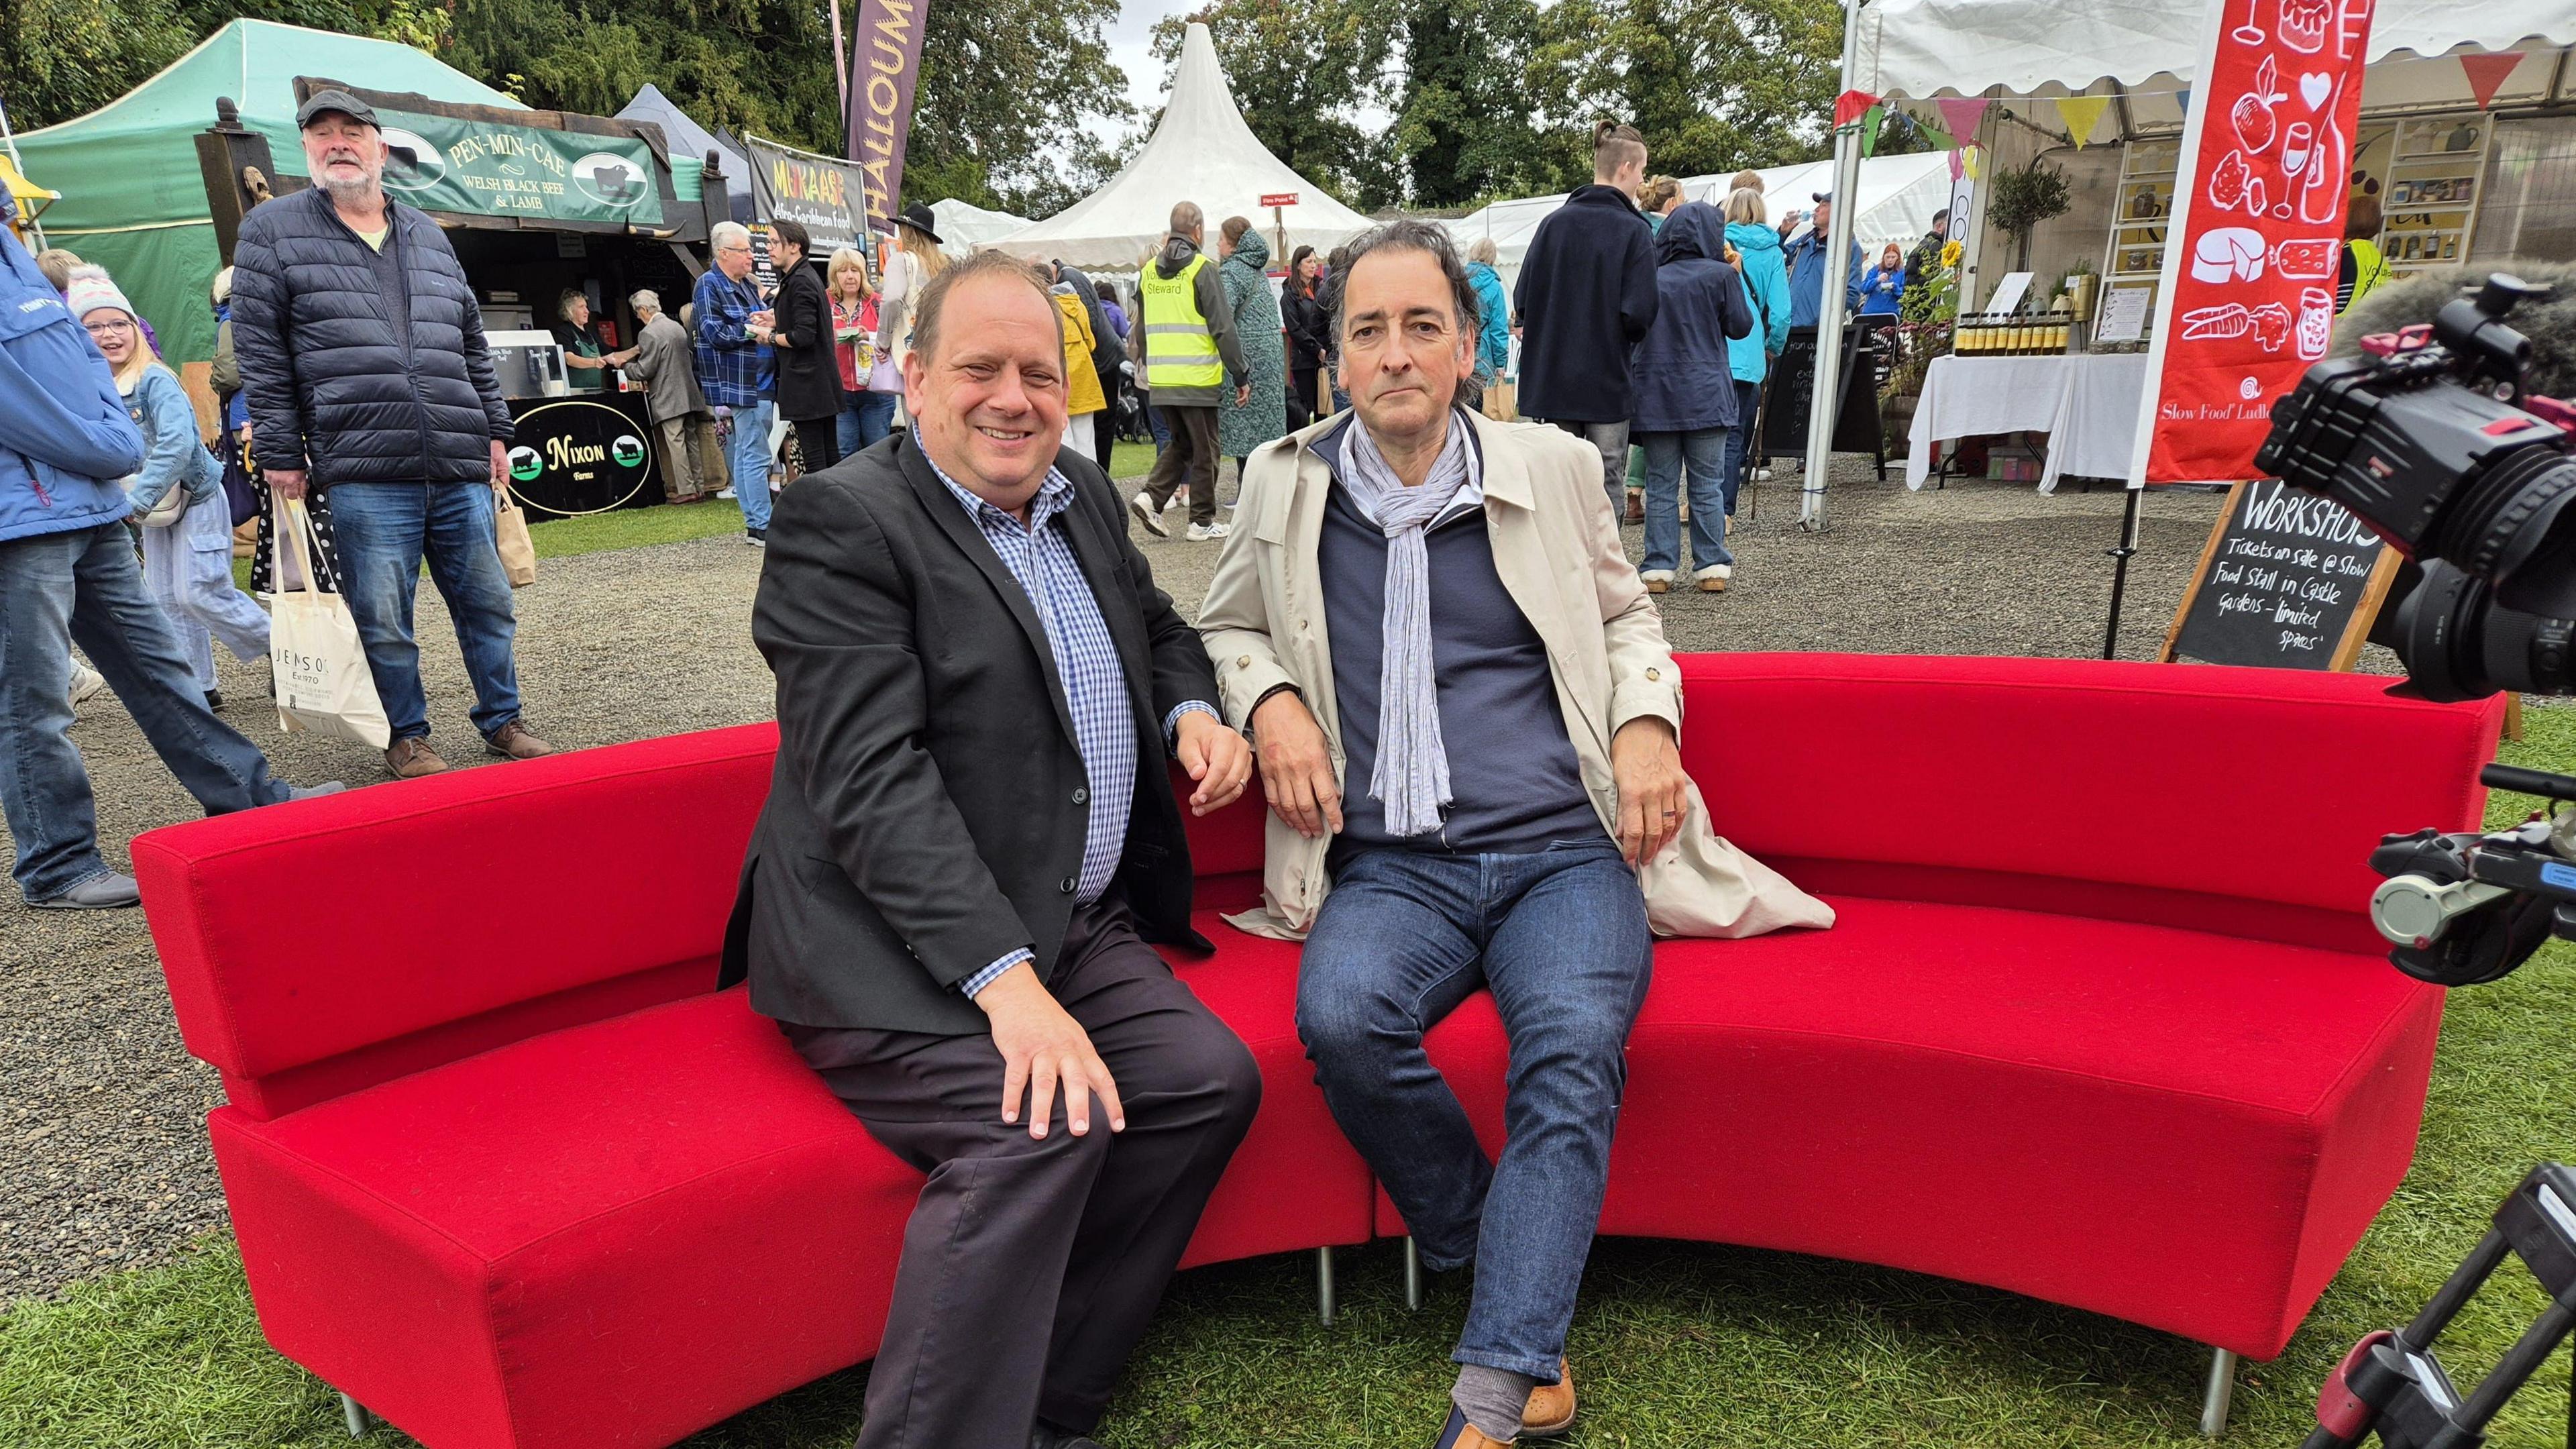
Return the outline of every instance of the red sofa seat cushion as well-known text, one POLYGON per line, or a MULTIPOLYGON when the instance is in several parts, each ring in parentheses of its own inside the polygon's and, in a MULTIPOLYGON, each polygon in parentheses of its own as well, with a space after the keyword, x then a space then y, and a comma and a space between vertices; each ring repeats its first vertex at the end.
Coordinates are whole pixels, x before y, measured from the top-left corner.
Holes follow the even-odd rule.
MULTIPOLYGON (((1836 897, 1838 927, 1734 942, 1664 941, 1637 1031, 1602 1228, 1609 1233, 1719 1241, 1885 1264, 2023 1292, 2269 1358, 2275 1355, 2406 1169, 2438 1024, 2440 995, 2370 957, 2129 923, 1964 906, 1836 897)), ((1479 995, 1430 1035, 1430 1050, 1493 1148, 1499 1145, 1505 1044, 1489 998, 1479 995)), ((1380 1231, 1402 1231, 1382 1201, 1380 1231)))
MULTIPOLYGON (((548 1033, 265 1121, 226 1107, 210 1126, 263 1326, 276 1347, 428 1443, 533 1446, 660 1445, 875 1352, 919 1175, 873 1140, 797 1058, 776 1027, 733 990, 548 1033)), ((1187 1260, 1201 1263, 1370 1237, 1369 1174, 1333 1125, 1294 1039, 1293 956, 1283 948, 1194 963, 1181 973, 1251 1046, 1265 1076, 1264 1107, 1201 1224, 1187 1260)))

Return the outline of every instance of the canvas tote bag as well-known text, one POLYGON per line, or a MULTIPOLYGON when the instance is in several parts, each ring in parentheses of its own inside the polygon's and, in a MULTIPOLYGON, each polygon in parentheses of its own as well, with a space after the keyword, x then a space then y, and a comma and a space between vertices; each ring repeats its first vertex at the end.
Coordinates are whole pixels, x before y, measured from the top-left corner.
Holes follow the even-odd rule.
POLYGON ((514 589, 533 584, 537 576, 537 560, 526 516, 508 485, 504 484, 494 488, 496 546, 499 558, 509 582, 514 589))
POLYGON ((295 587, 280 589, 274 596, 272 620, 273 684, 281 729, 346 739, 384 750, 390 743, 389 725, 372 679, 354 618, 339 593, 316 590, 312 521, 300 500, 278 499, 275 533, 282 556, 296 560, 295 587))

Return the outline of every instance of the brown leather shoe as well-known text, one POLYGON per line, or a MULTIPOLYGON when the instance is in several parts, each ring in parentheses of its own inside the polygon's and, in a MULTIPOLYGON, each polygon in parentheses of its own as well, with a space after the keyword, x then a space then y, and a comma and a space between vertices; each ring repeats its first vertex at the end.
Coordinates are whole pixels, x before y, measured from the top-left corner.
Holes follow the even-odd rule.
POLYGON ((545 757, 555 752, 551 745, 528 731, 518 721, 514 720, 504 724, 485 739, 487 752, 499 757, 517 760, 524 760, 545 757))
POLYGON ((1644 522, 1644 507, 1642 492, 1632 491, 1626 495, 1625 523, 1638 524, 1644 522))
POLYGON ((1511 1449, 1515 1441, 1495 1441, 1466 1421, 1463 1412, 1453 1404, 1440 1436, 1435 1441, 1433 1449, 1511 1449))
POLYGON ((407 737, 396 741, 384 752, 389 772, 397 779, 411 779, 442 773, 451 767, 432 750, 422 737, 407 737))
POLYGON ((1560 1380, 1554 1385, 1539 1385, 1533 1389, 1525 1406, 1522 1431, 1525 1438, 1545 1438, 1561 1435, 1571 1430, 1576 1414, 1577 1404, 1569 1361, 1560 1359, 1560 1380))

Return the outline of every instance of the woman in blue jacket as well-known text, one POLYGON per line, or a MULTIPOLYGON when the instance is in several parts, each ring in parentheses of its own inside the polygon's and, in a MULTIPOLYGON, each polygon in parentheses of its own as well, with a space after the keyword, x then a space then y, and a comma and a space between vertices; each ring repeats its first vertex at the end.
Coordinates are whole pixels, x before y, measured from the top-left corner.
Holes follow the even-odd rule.
POLYGON ((1728 343, 1737 419, 1728 432, 1723 469, 1725 516, 1730 526, 1750 457, 1764 383, 1772 359, 1785 349, 1792 325, 1787 267, 1777 231, 1768 222, 1763 192, 1751 187, 1735 189, 1725 204, 1725 241, 1738 251, 1743 290, 1756 318, 1754 329, 1728 343))
POLYGON ((143 519, 143 554, 146 589, 167 613, 209 708, 222 708, 212 643, 218 638, 243 663, 266 656, 269 648, 269 620, 256 604, 237 589, 232 578, 230 510, 222 489, 220 464, 199 440, 194 410, 179 380, 144 341, 130 304, 113 282, 101 276, 75 276, 68 303, 97 344, 146 443, 146 460, 126 484, 135 515, 143 519), (175 491, 186 499, 175 516, 155 516, 175 491))
POLYGON ((114 910, 140 902, 134 879, 112 870, 98 853, 91 782, 70 736, 71 643, 77 638, 177 779, 210 814, 284 801, 297 793, 272 775, 262 752, 207 709, 165 617, 145 593, 124 522, 131 504, 114 480, 137 470, 144 457, 143 441, 99 353, 8 227, 15 200, 0 186, 0 757, 15 765, 0 772, 0 801, 16 848, 11 874, 28 904, 46 908, 114 910))
POLYGON ((1902 253, 1896 244, 1890 242, 1884 249, 1878 266, 1863 279, 1860 311, 1862 315, 1899 316, 1904 291, 1908 280, 1902 253))
POLYGON ((1475 372, 1476 387, 1489 395, 1507 371, 1510 341, 1509 302, 1495 266, 1498 250, 1491 237, 1480 237, 1470 243, 1466 251, 1467 273, 1478 303, 1479 317, 1475 372))
POLYGON ((1732 385, 1730 340, 1752 332, 1753 316, 1716 208, 1694 201, 1672 210, 1656 238, 1658 304, 1654 322, 1634 354, 1635 399, 1632 432, 1644 451, 1646 468, 1645 559, 1640 573, 1650 592, 1668 592, 1676 577, 1680 549, 1679 484, 1685 465, 1689 473, 1691 550, 1696 588, 1721 593, 1731 580, 1733 559, 1723 540, 1724 496, 1723 469, 1728 435, 1736 420, 1736 393, 1732 385))

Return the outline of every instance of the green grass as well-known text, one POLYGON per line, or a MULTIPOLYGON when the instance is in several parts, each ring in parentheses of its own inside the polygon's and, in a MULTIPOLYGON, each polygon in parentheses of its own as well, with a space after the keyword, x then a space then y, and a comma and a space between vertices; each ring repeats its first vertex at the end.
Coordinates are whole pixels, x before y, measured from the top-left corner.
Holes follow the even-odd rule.
MULTIPOLYGON (((1585 1397, 1576 1447, 1718 1446, 2189 1449, 2205 1353, 2169 1335, 1997 1292, 1883 1269, 1718 1246, 1608 1241, 1596 1250, 1570 1346, 1585 1397)), ((1314 1323, 1310 1254, 1196 1270, 1178 1279, 1100 1437, 1112 1449, 1235 1449, 1239 1446, 1424 1446, 1437 1428, 1451 1371, 1446 1359, 1464 1304, 1461 1284, 1436 1281, 1425 1311, 1402 1308, 1396 1248, 1385 1243, 1340 1255, 1343 1317, 1329 1330, 1314 1323)), ((2506 982, 2452 994, 2415 1168, 2280 1361, 2243 1367, 2229 1445, 2292 1446, 2306 1433, 2315 1385, 2355 1336, 2408 1318, 2479 1235, 2493 1206, 2534 1160, 2576 1152, 2576 1061, 2564 1031, 2576 1014, 2576 951, 2556 942, 2506 982)), ((263 1346, 229 1240, 218 1236, 173 1265, 90 1280, 55 1303, 22 1302, 0 1318, 0 1444, 16 1449, 261 1448, 346 1445, 331 1392, 263 1346)), ((840 1449, 855 1430, 865 1370, 834 1375, 693 1438, 693 1449, 840 1449)), ((2541 1304, 2529 1281, 2511 1268, 2457 1324, 2443 1349, 2458 1378, 2481 1375, 2541 1304)), ((2568 1392, 2564 1352, 2496 1426, 2493 1444, 2524 1449, 2560 1443, 2568 1392)), ((2531 709, 2528 740, 2504 747, 2503 759, 2544 768, 2576 767, 2576 710, 2531 709)), ((2498 796, 2490 820, 2518 819, 2534 802, 2498 796)), ((381 1430, 375 1444, 410 1442, 381 1430)))

